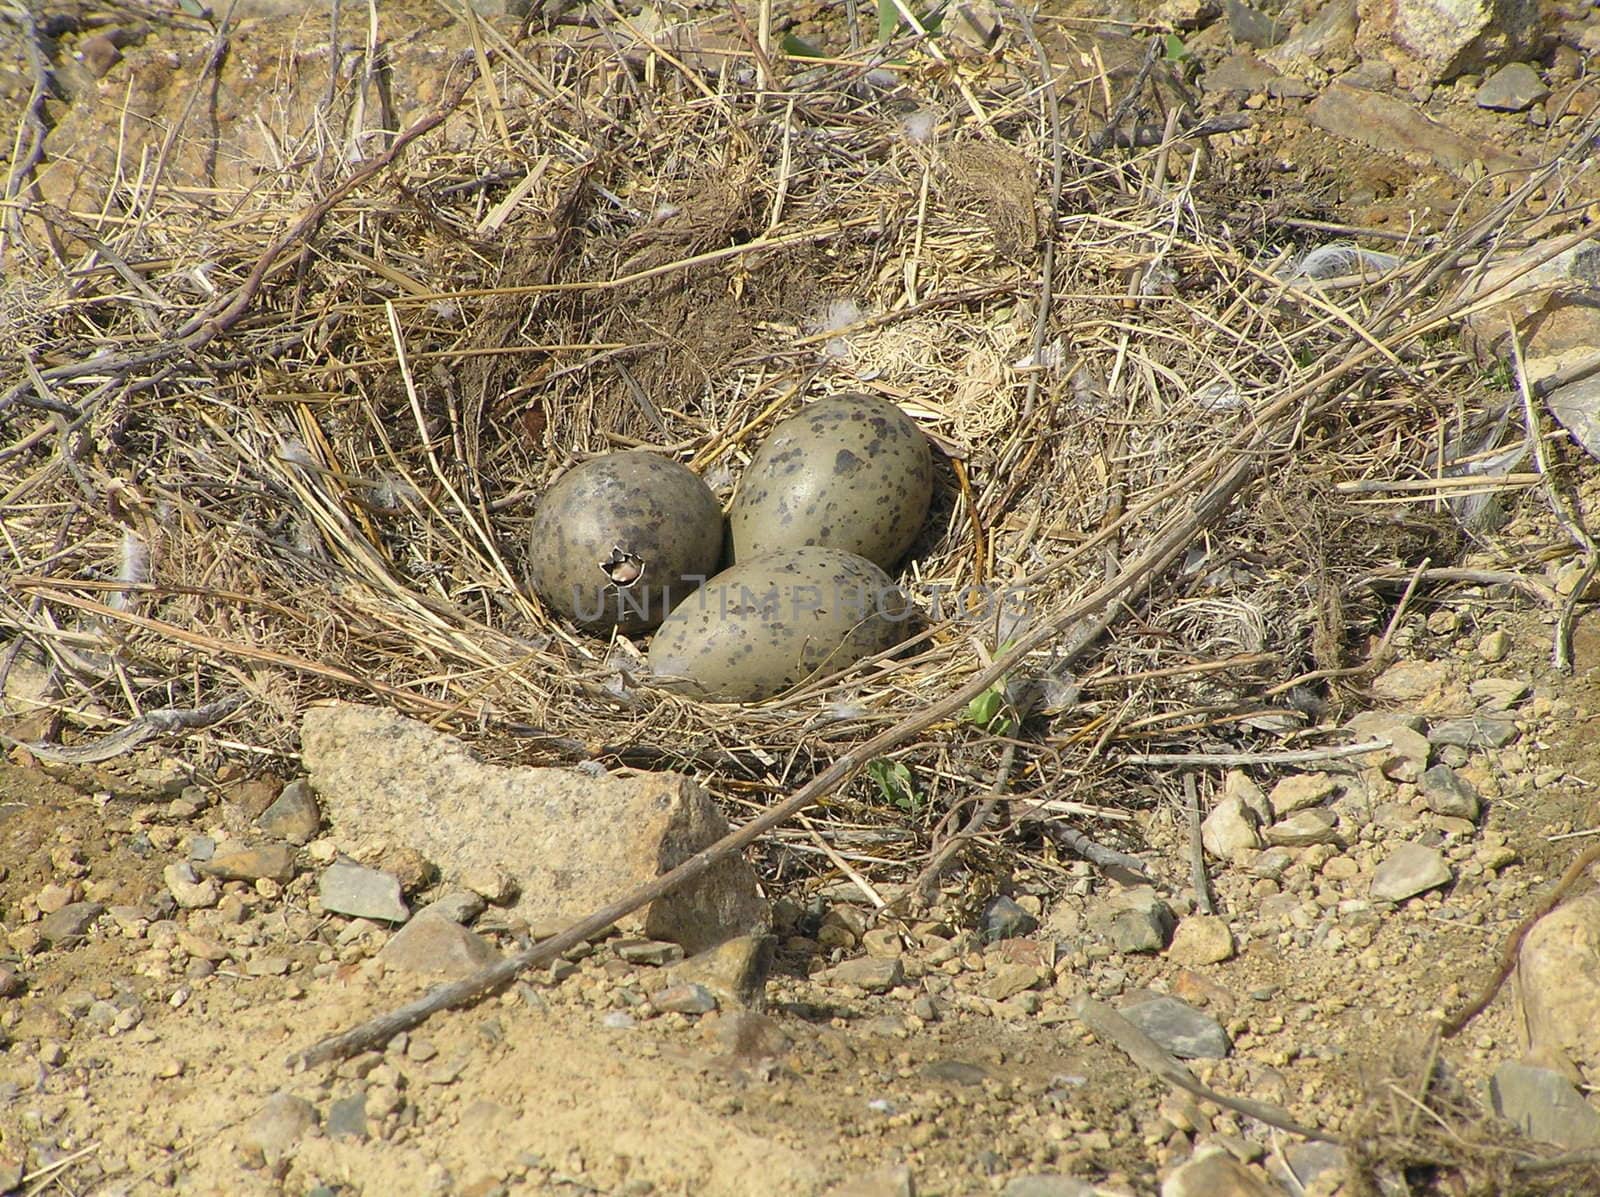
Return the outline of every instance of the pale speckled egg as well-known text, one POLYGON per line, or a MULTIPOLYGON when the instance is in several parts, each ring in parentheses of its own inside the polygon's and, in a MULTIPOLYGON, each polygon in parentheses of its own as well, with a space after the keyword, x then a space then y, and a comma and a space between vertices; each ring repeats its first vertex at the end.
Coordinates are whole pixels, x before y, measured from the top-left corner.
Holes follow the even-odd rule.
POLYGON ((893 567, 912 545, 927 517, 933 489, 933 468, 930 442, 911 419, 894 404, 865 394, 848 391, 816 402, 775 427, 743 474, 729 513, 734 561, 780 549, 817 545, 857 553, 887 569, 893 567))
POLYGON ((551 607, 585 628, 634 632, 656 627, 673 607, 719 567, 724 535, 721 509, 714 495, 699 477, 681 464, 647 451, 627 451, 592 459, 565 473, 547 493, 537 511, 531 532, 529 558, 531 584, 551 607))
POLYGON ((906 625, 914 609, 882 570, 862 556, 832 548, 804 547, 757 555, 718 574, 676 608, 656 633, 647 655, 656 684, 707 700, 753 702, 774 696, 812 675, 835 673, 872 654, 889 649, 910 634, 906 625))

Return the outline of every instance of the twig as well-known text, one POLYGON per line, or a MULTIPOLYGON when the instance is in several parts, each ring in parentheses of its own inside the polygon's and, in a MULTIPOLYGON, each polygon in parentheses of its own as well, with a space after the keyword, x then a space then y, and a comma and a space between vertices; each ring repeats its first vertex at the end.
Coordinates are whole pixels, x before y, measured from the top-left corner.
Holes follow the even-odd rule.
POLYGON ((1209 753, 1162 753, 1128 754, 1117 759, 1120 764, 1152 766, 1185 765, 1226 767, 1256 765, 1274 766, 1307 763, 1359 755, 1390 747, 1390 741, 1383 737, 1351 745, 1332 746, 1325 748, 1277 752, 1209 753))
POLYGON ((1188 820, 1191 882, 1196 894, 1196 902, 1201 913, 1209 915, 1214 913, 1206 866, 1202 834, 1202 819, 1197 785, 1193 772, 1186 772, 1183 777, 1188 820))
POLYGON ((1343 1143, 1340 1137, 1296 1122, 1282 1107, 1220 1093, 1202 1084, 1184 1064, 1168 1053, 1150 1036, 1107 1004, 1083 995, 1072 1001, 1072 1011, 1096 1036, 1124 1052, 1135 1065, 1204 1101, 1208 1101, 1288 1132, 1308 1138, 1336 1144, 1343 1143))
POLYGON ((1578 855, 1554 885, 1538 902, 1507 939, 1494 972, 1479 993, 1454 1014, 1446 1017, 1441 1025, 1441 1033, 1446 1039, 1456 1035, 1490 1004, 1515 967, 1522 943, 1535 924, 1568 895, 1583 877, 1588 867, 1600 858, 1600 844, 1593 844, 1578 855))

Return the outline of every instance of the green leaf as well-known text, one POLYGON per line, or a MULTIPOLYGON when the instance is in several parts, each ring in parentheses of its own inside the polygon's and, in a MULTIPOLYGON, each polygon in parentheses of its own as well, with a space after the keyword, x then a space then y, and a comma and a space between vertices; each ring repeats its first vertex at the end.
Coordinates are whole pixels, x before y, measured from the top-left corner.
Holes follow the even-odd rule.
POLYGON ((1174 34, 1167 34, 1165 38, 1165 57, 1168 62, 1175 63, 1182 62, 1190 57, 1190 53, 1181 38, 1174 34))
POLYGON ((881 43, 890 41, 895 34, 900 24, 899 10, 893 0, 878 0, 877 12, 878 18, 877 40, 881 43))
POLYGON ((907 766, 901 762, 881 758, 868 762, 866 769, 869 775, 878 787, 883 799, 908 812, 914 811, 917 803, 913 776, 907 766))
POLYGON ((821 48, 793 34, 789 33, 784 35, 779 45, 785 53, 791 57, 808 58, 821 58, 827 56, 821 48))

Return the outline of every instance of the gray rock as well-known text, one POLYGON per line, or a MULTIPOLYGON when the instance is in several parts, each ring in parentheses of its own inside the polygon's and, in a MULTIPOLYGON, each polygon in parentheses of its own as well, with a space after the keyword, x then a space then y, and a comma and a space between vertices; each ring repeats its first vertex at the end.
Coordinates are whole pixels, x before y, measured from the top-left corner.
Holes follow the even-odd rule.
POLYGON ((1552 391, 1546 396, 1546 405, 1559 422, 1573 435, 1592 457, 1600 458, 1600 376, 1591 376, 1567 384, 1552 391))
POLYGON ((888 960, 865 957, 845 961, 822 975, 825 979, 836 985, 852 986, 869 993, 885 993, 903 983, 904 979, 903 964, 899 958, 888 960))
POLYGON ((1479 107, 1501 111, 1522 112, 1550 95, 1550 91, 1534 68, 1526 63, 1514 62, 1497 69, 1478 89, 1475 99, 1479 107))
POLYGON ((1558 1066, 1564 1071, 1576 1068, 1576 1075, 1588 1085, 1600 1084, 1600 1038, 1594 1031, 1600 1024, 1600 891, 1591 891, 1572 898, 1538 920, 1525 937, 1518 954, 1515 995, 1519 1007, 1517 1024, 1526 1029, 1529 1059, 1540 1064, 1558 1066))
POLYGON ((1206 851, 1217 858, 1229 861, 1238 851, 1255 850, 1261 847, 1257 818, 1238 796, 1222 798, 1202 822, 1202 842, 1206 851))
POLYGON ((326 869, 319 880, 319 895, 324 909, 330 912, 389 922, 403 922, 411 915, 403 899, 400 881, 390 874, 339 860, 326 869))
POLYGON ((1376 766, 1391 780, 1415 782, 1427 767, 1432 748, 1425 734, 1425 723, 1420 717, 1380 712, 1362 712, 1348 721, 1345 727, 1355 736, 1362 740, 1378 737, 1390 740, 1390 747, 1355 759, 1361 764, 1376 766))
POLYGON ((1003 939, 1028 935, 1038 927, 1038 921, 1011 898, 1000 894, 988 902, 982 913, 982 940, 987 943, 1003 939))
POLYGON ((718 1000, 703 986, 692 982, 668 987, 651 995, 651 1002, 658 1010, 693 1015, 706 1014, 718 1009, 718 1000))
POLYGON ((283 1158, 303 1135, 317 1126, 317 1113, 313 1105, 305 1099, 280 1091, 267 1100, 260 1111, 245 1123, 240 1132, 240 1146, 248 1153, 271 1165, 283 1158))
POLYGON ((943 1059, 929 1062, 922 1068, 922 1075, 931 1079, 969 1086, 980 1085, 989 1080, 994 1079, 992 1073, 981 1065, 958 1059, 943 1059))
POLYGON ((1319 7, 1312 18, 1294 30, 1288 38, 1267 52, 1265 58, 1284 69, 1293 69, 1295 64, 1305 60, 1314 62, 1346 58, 1349 54, 1357 26, 1356 0, 1329 0, 1319 7))
POLYGON ((760 1010, 765 1004, 765 987, 774 961, 775 943, 771 936, 738 936, 670 967, 668 975, 675 984, 691 983, 703 986, 725 1007, 760 1010))
POLYGON ((443 975, 450 978, 464 977, 502 959, 495 947, 476 933, 439 914, 424 910, 391 937, 378 953, 388 966, 400 971, 443 975))
POLYGON ((913 1173, 909 1167, 902 1165, 882 1169, 870 1174, 848 1180, 826 1191, 825 1197, 915 1197, 915 1186, 913 1173))
POLYGON ((1470 749, 1499 748, 1516 741, 1519 734, 1513 719, 1486 715, 1474 715, 1443 722, 1429 730, 1429 740, 1436 745, 1454 745, 1470 749))
MULTIPOLYGON (((518 881, 521 893, 512 909, 531 924, 575 921, 678 865, 728 832, 728 822, 705 791, 682 775, 655 773, 625 778, 596 778, 573 770, 505 767, 483 763, 462 742, 388 711, 352 704, 308 708, 302 726, 302 757, 334 827, 350 837, 403 838, 437 864, 446 878, 460 878, 476 869, 501 867, 518 881)), ((621 929, 650 938, 673 940, 693 953, 765 925, 767 914, 749 865, 737 857, 622 920, 621 929)))
POLYGON ((1206 1148, 1171 1173, 1161 1186, 1160 1197, 1281 1197, 1274 1188, 1259 1178, 1246 1166, 1220 1147, 1206 1148))
POLYGON ((1373 897, 1399 903, 1412 896, 1449 883, 1454 878, 1450 865, 1438 850, 1415 843, 1401 844, 1375 871, 1370 888, 1373 897))
POLYGON ((1173 932, 1176 920, 1170 908, 1150 886, 1135 886, 1112 895, 1092 908, 1089 917, 1089 926, 1121 952, 1159 952, 1165 948, 1173 932))
POLYGON ((324 1129, 329 1138, 347 1137, 362 1140, 368 1139, 366 1103, 366 1093, 357 1093, 331 1101, 324 1129))
POLYGON ((677 963, 684 959, 684 952, 680 945, 666 941, 633 939, 616 942, 611 946, 619 958, 630 963, 661 966, 677 963))
POLYGON ((1497 1069, 1489 1083, 1491 1103, 1496 1113, 1516 1126, 1521 1133, 1534 1141, 1553 1144, 1570 1151, 1581 1151, 1600 1147, 1600 1112, 1587 1102, 1566 1077, 1553 1070, 1508 1062, 1497 1069))
POLYGON ((183 909, 201 909, 216 905, 222 891, 214 878, 199 879, 192 866, 186 861, 167 865, 163 870, 163 880, 176 905, 183 909))
POLYGON ((1287 30, 1287 26, 1239 0, 1225 0, 1225 11, 1230 33, 1235 41, 1259 49, 1265 49, 1275 45, 1282 40, 1287 30))
POLYGON ((1142 1030, 1171 1054, 1181 1059, 1224 1058, 1231 1052, 1231 1040, 1224 1028, 1212 1017, 1176 998, 1163 995, 1125 1007, 1119 1012, 1142 1030))
POLYGON ((468 889, 454 889, 448 891, 419 910, 417 916, 432 913, 464 926, 470 924, 486 909, 486 902, 480 895, 468 889))
POLYGON ((1447 765, 1435 765, 1423 774, 1421 788, 1428 809, 1438 814, 1476 822, 1481 812, 1480 798, 1472 784, 1460 777, 1447 765))
POLYGON ((1299 847, 1338 842, 1337 816, 1325 807, 1299 811, 1265 829, 1264 836, 1268 844, 1280 847, 1299 847))
POLYGON ((1293 813, 1318 806, 1335 793, 1338 784, 1326 771, 1306 774, 1292 774, 1280 780, 1267 795, 1274 820, 1280 820, 1293 813))
POLYGON ((286 784, 277 798, 257 819, 257 826, 264 832, 298 846, 306 844, 317 835, 321 825, 321 811, 306 778, 299 778, 286 784))
POLYGON ((1508 711, 1518 705, 1527 695, 1531 688, 1528 682, 1519 679, 1499 677, 1485 677, 1472 680, 1469 684, 1469 694, 1482 705, 1480 713, 1491 713, 1508 711))
POLYGON ((1403 61, 1407 69, 1406 87, 1419 82, 1437 83, 1509 61, 1537 45, 1539 30, 1539 0, 1388 0, 1361 6, 1362 20, 1354 43, 1361 56, 1403 61))
POLYGON ((90 926, 105 910, 104 904, 95 902, 73 902, 46 916, 39 925, 40 934, 47 943, 56 948, 70 947, 81 941, 90 926))
POLYGON ((1091 1184, 1066 1175, 1051 1173, 1040 1173, 1013 1177, 1001 1191, 1001 1197, 1094 1197, 1097 1191, 1091 1184))
POLYGON ((269 879, 280 884, 286 884, 294 879, 295 871, 294 850, 289 845, 278 843, 231 850, 198 864, 197 873, 224 881, 238 880, 252 882, 262 879, 269 879))

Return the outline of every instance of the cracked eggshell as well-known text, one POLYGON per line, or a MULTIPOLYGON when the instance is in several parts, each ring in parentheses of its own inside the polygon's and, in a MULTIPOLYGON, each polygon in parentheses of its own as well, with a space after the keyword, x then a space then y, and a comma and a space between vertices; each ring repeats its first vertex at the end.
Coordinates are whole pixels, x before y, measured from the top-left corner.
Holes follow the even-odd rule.
POLYGON ((530 575, 533 586, 551 607, 585 628, 642 632, 659 624, 670 610, 719 567, 723 546, 723 521, 719 504, 705 483, 685 466, 647 451, 628 451, 591 459, 566 473, 549 489, 534 518, 530 541, 530 575))
POLYGON ((867 656, 891 648, 907 636, 912 606, 878 566, 858 555, 831 548, 805 547, 757 555, 720 573, 677 607, 657 632, 649 649, 649 663, 657 685, 707 700, 752 702, 771 697, 813 675, 837 672, 867 656))
POLYGON ((894 404, 865 394, 848 391, 819 401, 776 426, 744 472, 729 513, 734 561, 781 549, 818 545, 856 553, 890 569, 913 544, 927 516, 933 489, 933 466, 930 442, 912 420, 894 404))

